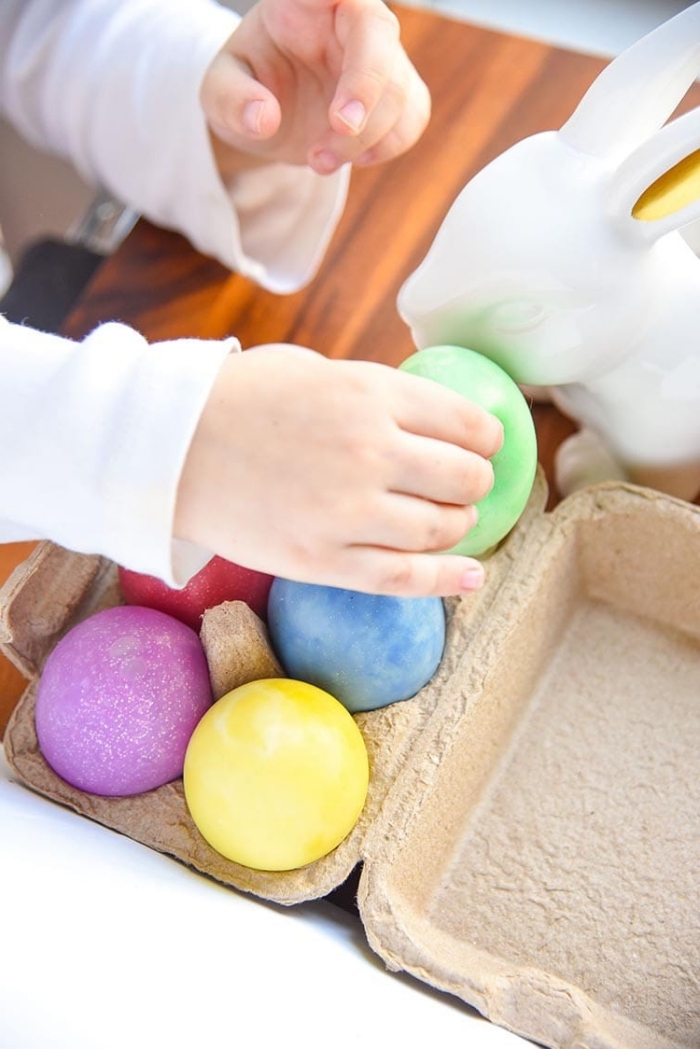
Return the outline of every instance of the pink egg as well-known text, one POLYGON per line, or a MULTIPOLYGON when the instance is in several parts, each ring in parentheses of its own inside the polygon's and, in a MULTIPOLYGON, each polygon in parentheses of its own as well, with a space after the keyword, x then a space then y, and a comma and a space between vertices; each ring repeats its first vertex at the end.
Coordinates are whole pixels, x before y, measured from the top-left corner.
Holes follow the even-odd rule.
POLYGON ((213 702, 206 658, 197 634, 190 627, 159 611, 136 606, 120 607, 104 610, 78 624, 57 644, 47 660, 39 685, 36 706, 36 731, 42 755, 55 772, 74 787, 103 796, 131 795, 149 791, 182 775, 186 748, 196 725, 213 702))
POLYGON ((199 631, 201 627, 204 612, 226 601, 243 600, 261 619, 266 620, 267 601, 273 577, 215 556, 181 589, 174 589, 155 577, 119 567, 119 583, 126 603, 154 608, 171 615, 199 631))

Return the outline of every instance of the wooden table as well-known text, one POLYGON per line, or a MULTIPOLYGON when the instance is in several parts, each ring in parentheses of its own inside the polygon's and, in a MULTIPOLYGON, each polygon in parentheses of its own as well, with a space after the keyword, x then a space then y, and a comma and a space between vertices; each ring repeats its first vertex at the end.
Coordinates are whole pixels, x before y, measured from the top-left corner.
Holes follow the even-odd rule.
MULTIPOLYGON (((354 173, 348 206, 318 276, 307 290, 285 297, 274 296, 198 253, 181 237, 141 221, 116 253, 103 264, 66 324, 66 334, 78 338, 100 323, 114 318, 135 326, 150 340, 178 337, 220 338, 235 333, 244 345, 280 341, 304 344, 335 358, 371 359, 395 365, 414 351, 408 331, 395 310, 398 288, 424 256, 447 209, 465 182, 499 153, 526 135, 561 126, 604 64, 603 60, 461 23, 419 9, 398 8, 404 45, 432 91, 433 115, 429 129, 410 153, 387 165, 354 173)), ((534 405, 540 458, 551 484, 553 454, 560 441, 573 430, 572 424, 549 405, 534 405)), ((20 677, 0 666, 0 732, 21 688, 20 677)), ((26 551, 26 546, 0 548, 0 581, 26 551)))

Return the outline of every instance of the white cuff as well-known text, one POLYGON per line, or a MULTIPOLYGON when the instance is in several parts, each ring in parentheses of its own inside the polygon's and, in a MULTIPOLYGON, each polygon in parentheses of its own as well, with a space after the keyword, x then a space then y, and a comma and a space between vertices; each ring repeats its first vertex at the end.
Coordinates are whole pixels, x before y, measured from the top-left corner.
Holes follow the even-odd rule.
POLYGON ((211 552, 171 538, 179 479, 192 437, 218 371, 228 353, 239 348, 237 341, 174 340, 149 346, 138 333, 119 323, 104 324, 79 344, 0 320, 0 443, 7 452, 0 459, 0 541, 18 536, 49 539, 73 550, 104 555, 130 569, 157 576, 172 586, 181 586, 211 558, 211 552))

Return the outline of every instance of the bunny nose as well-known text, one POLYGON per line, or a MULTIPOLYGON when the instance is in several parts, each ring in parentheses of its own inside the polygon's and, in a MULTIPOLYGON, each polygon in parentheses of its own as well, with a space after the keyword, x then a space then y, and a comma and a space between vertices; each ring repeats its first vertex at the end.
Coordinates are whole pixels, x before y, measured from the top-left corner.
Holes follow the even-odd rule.
POLYGON ((539 303, 526 300, 512 300, 494 304, 489 311, 489 321, 494 329, 509 332, 517 332, 530 330, 542 322, 546 314, 546 308, 539 303))

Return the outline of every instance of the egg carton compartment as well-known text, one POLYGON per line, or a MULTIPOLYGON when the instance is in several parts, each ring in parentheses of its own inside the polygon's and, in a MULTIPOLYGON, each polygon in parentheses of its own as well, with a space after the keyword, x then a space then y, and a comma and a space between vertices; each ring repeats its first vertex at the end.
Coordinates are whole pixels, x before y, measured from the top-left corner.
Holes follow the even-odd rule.
POLYGON ((7 758, 20 780, 37 792, 142 843, 175 858, 229 886, 284 905, 324 897, 347 880, 361 860, 363 842, 402 763, 410 756, 414 740, 446 690, 446 684, 465 644, 485 617, 485 612, 527 536, 530 522, 541 515, 546 499, 546 485, 539 475, 528 505, 517 526, 491 560, 489 586, 469 600, 447 602, 447 636, 442 661, 431 682, 412 699, 355 716, 367 747, 370 765, 370 781, 365 807, 354 829, 334 851, 307 867, 285 872, 262 872, 239 865, 216 852, 201 835, 188 812, 181 778, 144 794, 123 797, 102 797, 79 790, 61 779, 44 760, 38 745, 34 720, 37 684, 46 659, 59 639, 80 621, 102 609, 122 602, 116 566, 104 559, 72 553, 47 542, 39 545, 27 561, 12 574, 0 593, 0 646, 31 680, 8 724, 4 741, 7 758))
POLYGON ((700 1045, 700 837, 697 833, 700 810, 700 508, 630 485, 604 485, 573 496, 545 514, 546 489, 540 476, 521 521, 489 561, 487 586, 477 595, 448 601, 447 645, 438 672, 415 698, 356 716, 370 755, 370 786, 365 808, 354 830, 333 853, 299 871, 257 872, 226 860, 208 846, 189 818, 180 781, 131 798, 99 798, 71 788, 47 766, 38 750, 32 717, 36 682, 55 642, 81 618, 120 600, 114 565, 42 544, 5 585, 0 639, 6 652, 33 678, 5 733, 5 752, 18 777, 33 789, 237 889, 283 904, 326 896, 360 864, 359 908, 369 942, 388 965, 462 998, 494 1021, 552 1049, 689 1049, 700 1045))
POLYGON ((449 697, 422 732, 410 765, 397 778, 379 824, 366 842, 359 908, 371 943, 390 968, 406 970, 467 1001, 495 1022, 543 1045, 571 1049, 685 1049, 700 1046, 700 877, 700 509, 639 489, 605 487, 571 497, 537 527, 522 560, 489 611, 489 625, 455 668, 448 684, 449 697))

